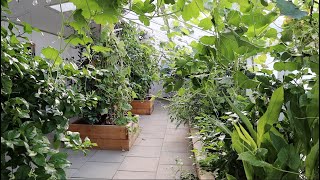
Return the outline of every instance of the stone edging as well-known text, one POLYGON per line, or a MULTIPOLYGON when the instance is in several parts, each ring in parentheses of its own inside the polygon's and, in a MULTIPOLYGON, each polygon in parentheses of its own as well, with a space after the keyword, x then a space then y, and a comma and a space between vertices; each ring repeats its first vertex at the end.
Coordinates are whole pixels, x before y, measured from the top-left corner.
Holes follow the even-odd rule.
POLYGON ((190 133, 192 137, 192 141, 193 149, 195 149, 198 151, 194 152, 194 153, 196 168, 196 172, 199 179, 200 180, 215 180, 214 176, 212 173, 202 169, 201 168, 199 164, 199 162, 200 160, 205 158, 205 156, 206 156, 204 152, 202 152, 202 147, 203 145, 198 134, 199 130, 194 128, 191 128, 190 126, 190 133))

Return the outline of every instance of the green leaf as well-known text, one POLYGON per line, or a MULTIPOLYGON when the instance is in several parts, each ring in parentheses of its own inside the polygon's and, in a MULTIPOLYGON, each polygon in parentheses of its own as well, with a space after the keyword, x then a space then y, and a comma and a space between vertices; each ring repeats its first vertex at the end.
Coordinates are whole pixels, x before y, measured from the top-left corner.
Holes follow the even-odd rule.
POLYGON ((318 161, 319 157, 319 139, 315 145, 311 148, 311 150, 307 156, 306 159, 305 163, 306 167, 306 173, 307 179, 314 179, 315 175, 316 167, 317 169, 316 165, 318 161))
POLYGON ((270 38, 277 38, 277 34, 278 34, 277 30, 273 28, 269 28, 271 29, 267 30, 266 34, 263 36, 270 38))
POLYGON ((267 58, 266 54, 261 54, 263 55, 260 55, 255 58, 254 57, 254 62, 258 64, 264 64, 265 63, 267 58))
POLYGON ((185 92, 185 88, 181 88, 179 89, 177 94, 179 95, 177 96, 183 96, 185 92))
POLYGON ((28 34, 32 33, 32 26, 29 24, 24 22, 23 24, 24 32, 28 33, 28 34))
POLYGON ((176 4, 178 9, 181 9, 179 10, 183 9, 184 6, 186 2, 186 0, 178 0, 176 4))
POLYGON ((35 155, 37 156, 33 156, 31 157, 35 164, 39 165, 40 166, 44 166, 46 164, 46 160, 44 156, 40 154, 35 155))
POLYGON ((183 9, 182 13, 180 14, 182 14, 182 18, 186 21, 188 21, 192 18, 192 14, 189 12, 192 12, 192 8, 189 3, 188 5, 187 3, 183 9))
POLYGON ((206 45, 214 45, 215 43, 216 38, 213 36, 204 36, 200 38, 200 42, 206 45))
POLYGON ((113 24, 117 22, 118 22, 119 18, 118 20, 118 15, 117 11, 114 10, 116 9, 110 8, 105 8, 105 11, 104 9, 103 13, 95 15, 93 19, 94 19, 94 20, 97 24, 106 25, 108 23, 113 24))
POLYGON ((45 56, 44 57, 48 59, 53 61, 54 62, 54 66, 59 66, 63 61, 61 57, 59 55, 59 51, 54 48, 53 48, 49 46, 49 47, 42 49, 41 53, 45 56))
POLYGON ((85 34, 85 30, 88 29, 87 22, 83 15, 82 16, 82 11, 81 9, 77 9, 74 13, 73 18, 74 20, 68 24, 75 29, 79 34, 85 34))
POLYGON ((238 11, 232 10, 228 13, 227 18, 228 25, 229 24, 236 26, 239 26, 241 19, 240 13, 238 11))
POLYGON ((263 6, 267 7, 268 6, 268 2, 264 0, 260 0, 260 2, 263 6))
POLYGON ((241 139, 249 145, 251 147, 245 146, 248 148, 252 147, 251 148, 250 150, 255 150, 256 148, 256 146, 254 147, 255 144, 253 140, 253 145, 250 140, 246 138, 240 129, 235 123, 234 126, 236 130, 237 131, 240 138, 241 139))
POLYGON ((238 155, 240 156, 237 158, 243 161, 247 162, 251 165, 259 167, 272 168, 272 165, 264 161, 257 159, 258 158, 251 153, 252 152, 250 152, 248 151, 244 152, 238 155))
POLYGON ((288 145, 286 141, 281 137, 275 134, 274 132, 270 131, 269 135, 270 133, 270 136, 271 142, 273 146, 277 151, 278 152, 284 147, 288 145))
POLYGON ((15 179, 28 179, 28 175, 31 170, 31 167, 27 165, 21 165, 23 166, 19 166, 19 167, 15 173, 15 179))
POLYGON ((233 78, 238 86, 242 88, 249 89, 253 89, 257 87, 260 83, 256 81, 254 81, 248 78, 246 75, 239 71, 237 71, 233 76, 233 78))
POLYGON ((175 0, 164 0, 165 4, 175 4, 175 0))
POLYGON ((20 43, 20 42, 15 35, 12 35, 10 38, 10 42, 13 44, 17 44, 20 43))
POLYGON ((92 49, 97 52, 107 52, 112 51, 112 49, 107 47, 94 45, 93 47, 92 45, 92 49))
POLYGON ((226 176, 227 180, 237 180, 235 177, 229 174, 226 174, 226 176))
POLYGON ((139 19, 144 25, 149 26, 150 24, 150 20, 147 16, 143 15, 141 15, 140 14, 139 19))
POLYGON ((299 8, 290 1, 282 0, 277 0, 276 3, 277 6, 280 10, 280 12, 282 15, 289 16, 295 19, 300 19, 305 16, 307 16, 308 13, 304 11, 299 10, 299 8))
POLYGON ((289 153, 288 166, 293 170, 298 171, 298 169, 300 166, 301 161, 300 158, 299 154, 297 153, 295 148, 292 143, 291 145, 290 143, 289 148, 289 153))
POLYGON ((2 92, 8 95, 12 93, 12 82, 9 76, 5 75, 1 75, 1 83, 2 85, 1 94, 2 92))
POLYGON ((202 19, 198 25, 198 26, 203 28, 205 30, 210 30, 212 28, 212 24, 213 25, 210 17, 202 19))
POLYGON ((70 162, 67 161, 67 153, 60 152, 58 153, 57 153, 51 156, 49 162, 50 163, 55 164, 53 165, 57 168, 66 168, 70 166, 70 162))
POLYGON ((283 104, 284 98, 284 91, 282 86, 281 86, 273 92, 271 99, 268 105, 268 107, 266 111, 263 115, 258 121, 257 132, 257 143, 259 148, 261 144, 264 141, 263 136, 263 135, 271 129, 268 128, 272 127, 272 125, 278 121, 279 115, 283 104))
POLYGON ((294 62, 278 62, 274 63, 274 66, 273 66, 275 70, 279 71, 288 70, 286 71, 291 71, 298 70, 299 68, 299 67, 298 63, 294 62))
POLYGON ((18 138, 20 136, 20 132, 16 130, 11 130, 7 132, 7 139, 10 140, 18 138))
POLYGON ((224 95, 226 99, 226 100, 231 107, 241 119, 244 123, 249 131, 253 139, 256 140, 256 133, 254 129, 253 130, 253 125, 252 125, 250 120, 234 105, 229 99, 229 98, 224 95))

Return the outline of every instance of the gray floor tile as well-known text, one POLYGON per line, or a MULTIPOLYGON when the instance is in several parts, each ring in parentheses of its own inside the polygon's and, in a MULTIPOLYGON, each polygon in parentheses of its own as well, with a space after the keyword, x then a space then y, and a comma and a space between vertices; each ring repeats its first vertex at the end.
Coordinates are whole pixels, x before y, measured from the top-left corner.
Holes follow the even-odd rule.
POLYGON ((140 146, 133 146, 131 150, 128 152, 127 157, 131 156, 140 157, 160 157, 161 147, 156 147, 140 146))
POLYGON ((168 152, 162 151, 160 157, 159 164, 165 165, 163 164, 172 165, 176 165, 180 162, 182 162, 184 166, 185 165, 192 165, 193 163, 193 154, 191 153, 184 153, 172 152, 168 152))
POLYGON ((157 172, 142 172, 126 171, 117 171, 114 177, 112 178, 115 179, 123 179, 121 180, 128 179, 155 179, 156 173, 157 172))
POLYGON ((190 152, 192 149, 192 147, 190 143, 180 142, 164 142, 163 144, 162 151, 175 152, 190 152))
POLYGON ((92 157, 95 153, 97 150, 91 149, 89 151, 88 150, 86 155, 83 155, 85 154, 81 151, 77 151, 69 150, 67 151, 68 155, 68 157, 73 158, 83 158, 88 159, 92 157))
POLYGON ((191 141, 190 140, 188 137, 182 135, 172 134, 166 134, 164 140, 164 142, 183 142, 187 143, 191 141))
POLYGON ((139 136, 141 138, 150 139, 148 138, 153 139, 164 139, 165 135, 165 131, 163 132, 152 132, 154 133, 150 132, 148 133, 141 132, 139 136))
POLYGON ((161 132, 165 133, 166 131, 166 126, 159 126, 161 125, 157 126, 154 126, 150 125, 152 126, 143 127, 141 131, 141 133, 156 133, 160 132, 161 134, 161 132))
POLYGON ((79 170, 79 171, 73 174, 72 177, 78 177, 90 179, 97 178, 113 179, 112 178, 115 174, 117 170, 120 165, 120 163, 110 163, 92 162, 86 162, 79 170))
POLYGON ((144 138, 138 137, 140 138, 137 138, 134 144, 134 145, 139 146, 152 146, 161 147, 163 142, 163 139, 158 139, 144 138))
POLYGON ((87 158, 83 158, 79 157, 80 158, 67 158, 67 161, 68 159, 71 163, 71 164, 70 168, 75 169, 81 168, 86 161, 88 160, 87 158))
POLYGON ((65 171, 66 173, 67 178, 71 177, 74 173, 78 172, 78 169, 75 169, 69 168, 65 171))
POLYGON ((184 136, 186 137, 190 136, 189 129, 183 128, 179 129, 173 128, 167 128, 166 133, 167 134, 180 136, 184 136))
POLYGON ((191 173, 195 173, 194 167, 192 166, 186 166, 168 165, 159 165, 156 176, 156 179, 180 179, 181 174, 191 173))
POLYGON ((122 163, 119 169, 117 170, 130 171, 149 171, 154 172, 157 170, 158 162, 159 162, 159 158, 152 158, 134 157, 126 157, 122 163))
POLYGON ((128 152, 127 151, 115 150, 97 150, 96 153, 87 161, 102 162, 122 162, 125 157, 125 156, 128 152))
POLYGON ((169 124, 168 122, 167 128, 183 129, 189 129, 188 125, 180 124, 177 128, 177 124, 174 122, 170 122, 169 124))

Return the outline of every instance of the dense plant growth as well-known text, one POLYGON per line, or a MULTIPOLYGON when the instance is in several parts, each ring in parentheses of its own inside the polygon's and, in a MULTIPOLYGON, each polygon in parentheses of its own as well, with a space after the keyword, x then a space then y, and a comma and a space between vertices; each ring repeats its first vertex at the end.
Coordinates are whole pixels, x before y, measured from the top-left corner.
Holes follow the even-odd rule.
MULTIPOLYGON (((319 170, 317 158, 319 153, 318 132, 319 115, 317 110, 318 106, 318 60, 319 48, 317 44, 319 40, 317 28, 319 23, 318 14, 314 11, 309 14, 296 8, 294 4, 284 1, 277 1, 277 3, 256 2, 251 4, 239 3, 235 1, 224 1, 223 3, 213 2, 214 12, 211 22, 204 19, 200 26, 204 28, 213 26, 217 35, 200 37, 200 43, 192 42, 193 53, 189 56, 181 58, 174 54, 171 69, 172 76, 167 76, 165 85, 168 92, 173 90, 178 93, 172 100, 171 111, 174 119, 193 122, 194 126, 199 127, 205 143, 204 149, 209 153, 207 158, 201 165, 210 166, 211 171, 218 171, 216 175, 219 179, 225 178, 248 179, 317 179, 319 170), (286 16, 280 34, 271 25, 279 15, 279 8, 280 14, 286 16), (233 171, 235 163, 227 164, 237 159, 242 161, 244 170, 233 171), (274 66, 270 69, 266 64, 266 60, 269 55, 273 58, 274 66), (242 64, 248 62, 249 57, 252 62, 252 67, 242 64), (230 3, 237 3, 240 8, 232 8, 230 3), (226 163, 220 163, 227 157, 226 163), (272 74, 279 74, 278 79, 272 74), (269 11, 262 12, 263 8, 269 11), (303 31, 300 24, 304 25, 303 31)), ((302 5, 302 9, 307 8, 315 9, 315 5, 306 3, 302 5)), ((189 19, 186 14, 181 14, 184 19, 189 19)))
POLYGON ((131 67, 131 72, 129 78, 130 85, 135 93, 137 99, 144 100, 148 95, 152 83, 157 79, 158 75, 158 71, 157 52, 150 40, 146 36, 146 32, 137 29, 133 24, 126 23, 122 23, 117 27, 122 28, 120 32, 119 37, 125 44, 125 49, 127 54, 125 62, 125 65, 131 67))
POLYGON ((80 78, 81 82, 77 84, 81 90, 82 94, 85 94, 90 100, 89 104, 95 104, 93 109, 90 105, 82 110, 82 119, 90 124, 111 124, 124 125, 131 121, 136 121, 136 117, 132 117, 131 114, 126 113, 131 109, 130 100, 131 102, 132 90, 129 83, 130 66, 125 66, 124 59, 126 55, 126 51, 124 47, 124 43, 118 39, 114 33, 112 28, 108 27, 104 27, 99 39, 89 45, 84 53, 86 60, 84 60, 90 63, 84 67, 85 72, 88 76, 80 78))
MULTIPOLYGON (((71 63, 64 62, 59 56, 63 49, 44 48, 42 52, 46 59, 38 57, 32 58, 13 34, 2 28, 1 39, 4 43, 1 47, 1 81, 1 103, 3 114, 0 119, 6 125, 1 128, 2 170, 1 175, 5 177, 12 176, 27 178, 36 176, 57 179, 64 177, 65 155, 50 149, 47 140, 42 135, 52 131, 57 132, 56 143, 79 135, 66 135, 67 118, 82 112, 92 123, 101 122, 99 115, 106 113, 113 118, 120 118, 128 107, 127 103, 131 90, 127 88, 130 82, 125 79, 133 72, 140 72, 123 67, 131 58, 122 58, 138 49, 131 49, 122 42, 114 42, 112 32, 107 35, 113 39, 103 39, 101 44, 94 42, 90 35, 90 23, 94 22, 112 28, 119 20, 123 11, 133 11, 139 16, 139 20, 148 26, 153 17, 163 17, 166 25, 165 29, 171 42, 166 42, 167 59, 171 59, 169 66, 165 71, 164 79, 167 92, 176 92, 171 108, 172 118, 181 122, 189 122, 200 130, 208 157, 202 163, 207 170, 214 171, 218 179, 319 179, 319 44, 319 21, 318 4, 317 0, 295 1, 276 0, 272 1, 231 0, 211 1, 195 0, 135 1, 89 0, 85 1, 71 0, 77 8, 73 13, 73 20, 67 23, 77 32, 66 40, 68 43, 85 46, 83 54, 89 59, 88 63, 80 71, 71 63), (177 36, 191 35, 190 23, 207 32, 207 35, 200 37, 199 41, 192 41, 187 48, 174 44, 177 36), (79 79, 72 88, 67 88, 63 85, 69 77, 79 79), (111 102, 104 92, 117 97, 121 102, 111 102), (27 128, 30 121, 35 128, 27 128), (109 79, 116 79, 116 83, 111 83, 109 79), (6 156, 11 156, 11 160, 5 160, 6 156), (120 107, 120 115, 115 114, 120 107), (172 25, 168 20, 169 16, 172 20, 172 25), (17 172, 12 170, 18 167, 17 172), (128 9, 123 7, 128 4, 128 9)), ((135 90, 143 99, 145 90, 135 90)), ((7 0, 1 0, 1 7, 7 7, 7 0)), ((79 141, 67 140, 79 146, 79 141)), ((150 51, 146 50, 146 54, 139 54, 144 58, 150 51)), ((9 24, 8 30, 12 29, 15 25, 9 24)), ((25 26, 25 31, 30 31, 30 26, 25 26)), ((151 81, 148 73, 147 84, 151 81)), ((128 42, 135 44, 137 39, 128 42)), ((91 144, 86 140, 85 146, 91 144)))
MULTIPOLYGON (((57 150, 60 146, 60 142, 64 142, 65 147, 83 150, 93 145, 87 138, 83 143, 78 133, 66 132, 69 124, 68 119, 78 114, 85 103, 85 97, 74 89, 66 86, 66 81, 74 76, 75 68, 74 64, 61 61, 60 57, 54 57, 59 53, 50 47, 43 49, 42 52, 46 58, 32 57, 28 48, 30 44, 20 42, 16 37, 13 31, 16 26, 9 21, 7 31, 3 26, 1 29, 1 133, 1 178, 6 179, 61 179, 65 178, 65 174, 64 169, 71 164, 66 160, 67 154, 57 150), (53 146, 52 146, 47 136, 50 133, 54 135, 53 146)), ((25 26, 25 32, 31 32, 32 30, 25 26)))

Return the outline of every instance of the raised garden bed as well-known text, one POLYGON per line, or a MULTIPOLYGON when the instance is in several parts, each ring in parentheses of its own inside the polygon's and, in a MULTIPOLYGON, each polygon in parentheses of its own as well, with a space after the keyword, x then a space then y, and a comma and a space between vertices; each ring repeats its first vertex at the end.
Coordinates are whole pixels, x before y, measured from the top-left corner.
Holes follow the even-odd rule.
POLYGON ((112 125, 96 125, 84 124, 81 120, 77 120, 69 125, 69 131, 78 132, 79 132, 82 139, 86 137, 90 138, 91 142, 97 143, 98 147, 94 147, 97 149, 116 150, 130 150, 131 147, 138 136, 139 132, 139 127, 138 123, 135 123, 131 122, 124 126, 112 125))
POLYGON ((192 139, 193 149, 195 150, 194 153, 195 160, 196 164, 196 170, 197 176, 199 179, 200 180, 215 180, 214 176, 212 173, 202 169, 199 163, 199 161, 205 158, 206 156, 205 152, 202 152, 202 149, 203 145, 200 139, 199 134, 199 130, 194 128, 190 128, 190 133, 193 138, 192 139))
POLYGON ((144 115, 151 115, 154 109, 154 99, 153 99, 150 97, 149 97, 145 100, 133 100, 131 103, 132 108, 131 111, 133 114, 144 115))

